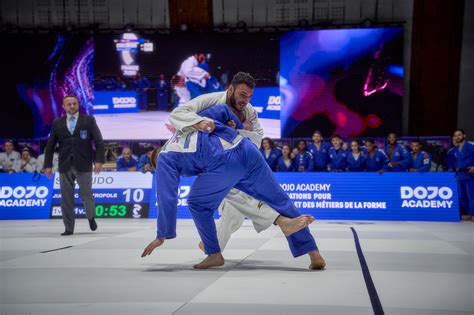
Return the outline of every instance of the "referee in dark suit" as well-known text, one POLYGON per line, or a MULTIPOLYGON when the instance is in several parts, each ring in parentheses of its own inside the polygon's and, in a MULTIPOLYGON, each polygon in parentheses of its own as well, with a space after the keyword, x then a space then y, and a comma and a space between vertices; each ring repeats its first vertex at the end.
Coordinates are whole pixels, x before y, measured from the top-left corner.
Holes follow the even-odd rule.
POLYGON ((98 228, 94 218, 95 214, 95 203, 92 192, 92 166, 94 162, 94 171, 97 175, 102 169, 102 165, 104 162, 104 146, 101 134, 94 117, 85 115, 79 113, 79 102, 76 96, 66 96, 63 100, 63 107, 67 115, 55 120, 47 143, 45 154, 44 170, 46 175, 51 179, 52 173, 52 166, 54 149, 57 143, 59 143, 59 167, 62 217, 65 227, 65 232, 60 235, 72 235, 74 232, 75 216, 74 209, 74 189, 76 180, 79 187, 79 195, 86 209, 86 215, 89 221, 90 230, 94 231, 98 228), (93 142, 95 146, 95 151, 94 153, 93 142))

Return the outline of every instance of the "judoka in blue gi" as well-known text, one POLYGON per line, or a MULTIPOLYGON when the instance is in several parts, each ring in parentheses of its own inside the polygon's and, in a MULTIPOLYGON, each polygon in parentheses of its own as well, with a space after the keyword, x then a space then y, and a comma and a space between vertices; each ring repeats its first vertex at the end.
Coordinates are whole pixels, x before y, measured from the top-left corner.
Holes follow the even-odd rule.
POLYGON ((361 172, 366 170, 366 156, 365 152, 361 151, 360 145, 356 140, 352 140, 354 141, 351 141, 351 150, 347 155, 346 159, 347 165, 347 171, 356 172, 361 172))
POLYGON ((296 172, 306 172, 313 171, 314 169, 314 164, 313 157, 311 153, 307 151, 307 147, 306 142, 305 140, 300 140, 297 147, 298 151, 294 159, 294 168, 296 172))
POLYGON ((463 219, 474 221, 474 142, 467 141, 465 131, 461 129, 457 129, 454 134, 455 148, 455 154, 456 160, 455 164, 456 170, 456 176, 458 184, 460 204, 464 209, 467 215, 463 219))
MULTIPOLYGON (((200 270, 223 265, 224 261, 218 242, 213 214, 228 192, 234 187, 266 203, 283 215, 290 218, 301 217, 300 213, 295 209, 287 194, 281 189, 269 167, 256 147, 249 139, 238 134, 236 130, 221 123, 223 121, 232 121, 239 130, 243 127, 227 105, 216 105, 200 113, 204 119, 195 128, 201 131, 204 125, 208 132, 196 131, 182 132, 178 131, 163 147, 157 161, 156 176, 158 207, 157 237, 144 250, 142 257, 149 255, 157 247, 161 246, 166 239, 176 238, 177 192, 180 176, 197 176, 188 198, 188 204, 208 257, 193 267, 200 270), (214 131, 207 123, 205 116, 211 116, 216 118, 214 131)), ((312 262, 310 269, 324 269, 324 261, 318 251, 316 244, 307 226, 287 236, 292 254, 296 257, 309 253, 312 262)), ((306 226, 315 219, 308 217, 306 226)))
POLYGON ((387 170, 394 172, 404 172, 408 169, 411 164, 411 158, 410 154, 404 147, 404 146, 397 143, 397 135, 394 133, 390 133, 387 138, 388 145, 385 148, 385 152, 389 159, 389 162, 387 170))
POLYGON ((426 152, 421 150, 421 145, 419 141, 415 140, 411 142, 412 156, 411 162, 411 166, 409 170, 411 172, 429 172, 431 168, 431 162, 432 162, 430 154, 426 152))
POLYGON ((290 146, 285 144, 284 146, 283 144, 282 151, 281 149, 282 155, 278 158, 277 167, 277 172, 294 172, 295 170, 294 160, 291 157, 291 150, 290 146))
POLYGON ((342 143, 342 138, 338 135, 334 135, 331 139, 332 147, 328 150, 329 158, 329 162, 328 169, 331 171, 345 171, 347 167, 347 162, 346 158, 348 153, 341 147, 342 143))
POLYGON ((328 163, 329 157, 328 153, 330 146, 329 144, 323 141, 322 133, 316 129, 313 133, 312 140, 314 141, 308 145, 307 151, 311 153, 313 157, 314 171, 318 172, 327 171, 328 169, 328 163))
POLYGON ((378 149, 373 139, 366 139, 365 142, 365 148, 361 149, 366 152, 366 170, 369 172, 377 172, 381 173, 388 168, 388 158, 383 150, 378 149))
POLYGON ((281 155, 282 154, 280 149, 276 148, 276 147, 273 141, 269 138, 263 138, 261 143, 261 147, 260 151, 266 162, 272 171, 276 171, 277 167, 278 160, 281 155))

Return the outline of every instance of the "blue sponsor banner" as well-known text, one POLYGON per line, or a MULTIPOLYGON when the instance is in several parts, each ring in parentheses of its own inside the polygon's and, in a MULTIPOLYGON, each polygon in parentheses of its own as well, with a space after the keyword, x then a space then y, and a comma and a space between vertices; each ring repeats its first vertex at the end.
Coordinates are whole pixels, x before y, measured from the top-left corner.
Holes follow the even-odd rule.
POLYGON ((259 118, 275 119, 280 120, 280 114, 281 100, 279 87, 258 87, 254 89, 254 93, 251 99, 251 103, 252 105, 258 113, 259 118))
POLYGON ((51 206, 51 198, 53 186, 53 179, 49 179, 43 175, 27 173, 18 173, 14 174, 0 173, 0 220, 37 219, 44 219, 49 217, 49 213, 51 206))
POLYGON ((93 106, 94 114, 119 113, 124 113, 139 112, 137 94, 135 91, 94 91, 94 104, 93 106))
MULTIPOLYGON (((459 221, 459 210, 457 186, 453 173, 274 173, 277 179, 297 208, 303 213, 312 214, 318 219, 349 220, 395 220, 418 221, 459 221)), ((157 214, 155 181, 150 173, 105 172, 93 177, 93 192, 96 198, 96 215, 102 217, 131 217, 136 218, 145 217, 156 218, 157 214)), ((60 207, 59 182, 57 176, 54 184, 52 179, 47 179, 44 175, 35 177, 31 174, 19 173, 10 175, 2 173, 0 177, 0 219, 44 219, 61 216, 60 207)), ((182 178, 178 192, 178 218, 190 218, 187 199, 195 178, 182 178)), ((80 200, 76 199, 76 210, 79 216, 85 215, 80 200)))
MULTIPOLYGON (((459 221, 459 211, 457 186, 453 173, 344 173, 275 173, 277 180, 301 213, 310 214, 318 219, 337 220, 395 220, 418 221, 459 221)), ((178 203, 178 218, 191 218, 187 205, 187 200, 194 178, 183 178, 180 183, 178 203)), ((155 189, 153 185, 150 218, 156 218, 156 204, 155 189)))

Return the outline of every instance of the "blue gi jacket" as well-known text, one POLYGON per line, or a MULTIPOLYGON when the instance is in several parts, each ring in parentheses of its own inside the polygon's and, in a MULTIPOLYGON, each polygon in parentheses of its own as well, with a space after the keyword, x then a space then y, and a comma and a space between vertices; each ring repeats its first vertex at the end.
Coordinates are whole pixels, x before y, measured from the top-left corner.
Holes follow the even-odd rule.
POLYGON ((265 155, 265 151, 262 147, 260 150, 260 151, 266 162, 272 170, 272 171, 276 171, 279 157, 281 156, 281 150, 280 150, 276 148, 271 149, 270 153, 268 157, 268 159, 265 155))
POLYGON ((352 153, 353 152, 348 152, 346 157, 347 169, 348 171, 357 172, 361 172, 366 170, 366 156, 365 154, 362 150, 357 160, 356 161, 352 153))
POLYGON ((411 168, 415 168, 417 171, 422 172, 429 172, 431 168, 431 161, 432 163, 431 157, 428 153, 424 151, 420 151, 416 157, 412 154, 412 163, 411 168))
POLYGON ((456 160, 455 151, 455 147, 451 148, 450 148, 447 153, 445 159, 445 164, 448 171, 455 171, 456 167, 455 166, 456 160))
POLYGON ((388 168, 388 158, 385 153, 384 151, 377 149, 372 158, 365 148, 361 149, 366 153, 366 170, 369 172, 376 172, 382 170, 387 170, 388 168))
POLYGON ((327 171, 327 169, 329 158, 329 150, 330 146, 328 143, 322 142, 318 151, 317 147, 314 143, 310 143, 308 146, 307 150, 313 155, 314 169, 316 171, 327 171))
POLYGON ((294 168, 296 172, 304 172, 313 171, 314 169, 314 165, 313 158, 312 154, 307 151, 306 150, 303 154, 299 153, 296 156, 294 160, 294 168))
POLYGON ((345 171, 347 167, 347 161, 346 159, 347 155, 347 151, 346 151, 341 148, 336 152, 336 150, 332 146, 329 150, 329 170, 332 171, 345 171))
POLYGON ((474 180, 474 174, 467 174, 467 168, 474 166, 474 142, 470 142, 466 141, 461 151, 459 151, 459 147, 455 147, 456 169, 458 169, 461 171, 457 175, 457 180, 474 180))
POLYGON ((277 167, 276 171, 279 172, 294 172, 295 170, 295 164, 294 160, 290 159, 290 165, 288 168, 286 165, 283 156, 280 156, 278 159, 277 163, 277 167))
POLYGON ((391 157, 389 153, 390 149, 388 144, 385 148, 385 152, 387 156, 389 159, 388 171, 398 172, 402 172, 407 170, 411 164, 411 156, 409 152, 401 145, 400 144, 396 144, 393 150, 392 155, 391 157), (402 164, 399 166, 390 166, 390 162, 399 162, 402 164))

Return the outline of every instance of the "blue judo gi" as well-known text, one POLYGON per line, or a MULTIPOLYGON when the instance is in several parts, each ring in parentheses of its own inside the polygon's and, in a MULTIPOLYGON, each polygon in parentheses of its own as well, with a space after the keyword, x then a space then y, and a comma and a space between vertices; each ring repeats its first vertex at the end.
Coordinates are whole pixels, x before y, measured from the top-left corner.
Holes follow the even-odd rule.
POLYGON ((264 155, 266 154, 264 149, 262 148, 261 147, 260 151, 264 159, 272 171, 276 171, 277 167, 279 157, 280 159, 281 154, 281 150, 280 150, 276 148, 271 149, 270 153, 268 157, 268 158, 264 155))
POLYGON ((294 160, 290 159, 290 164, 288 167, 285 163, 283 156, 281 156, 278 158, 276 170, 278 172, 294 172, 295 170, 295 164, 294 160))
MULTIPOLYGON (((178 132, 166 143, 157 159, 156 182, 158 205, 157 238, 176 238, 177 193, 180 176, 197 176, 188 197, 188 205, 199 234, 204 244, 205 253, 210 255, 221 251, 218 242, 213 214, 229 191, 234 187, 267 204, 286 217, 293 218, 301 215, 278 183, 256 146, 248 139, 239 135, 236 130, 221 124, 229 120, 234 120, 239 126, 240 122, 226 105, 217 105, 200 112, 200 115, 215 119, 216 127, 213 133, 196 132, 178 132)), ((292 254, 296 257, 317 249, 315 241, 307 227, 287 237, 292 254)))
POLYGON ((411 168, 415 168, 418 172, 429 172, 431 168, 431 164, 432 160, 430 154, 424 151, 420 151, 416 157, 413 154, 411 161, 412 161, 411 168))
POLYGON ((372 158, 365 148, 363 148, 363 149, 366 154, 366 170, 369 172, 376 172, 382 170, 387 170, 388 168, 388 158, 384 152, 384 151, 377 149, 372 158))
POLYGON ((327 171, 327 168, 329 159, 329 155, 328 153, 331 146, 327 143, 323 141, 320 145, 319 151, 318 149, 314 143, 310 143, 308 146, 307 150, 311 153, 313 157, 314 171, 318 172, 327 171))
POLYGON ((295 157, 294 162, 294 168, 296 172, 306 172, 313 171, 314 169, 314 163, 312 154, 307 151, 305 151, 302 155, 299 151, 298 153, 295 157))
POLYGON ((355 172, 361 172, 366 170, 366 156, 365 154, 362 150, 357 160, 353 156, 352 152, 348 152, 346 157, 347 169, 348 171, 355 172))
POLYGON ((347 167, 347 162, 346 158, 348 153, 344 150, 341 147, 337 152, 334 147, 331 147, 328 152, 329 156, 329 170, 332 171, 345 171, 347 167))
POLYGON ((455 151, 455 147, 451 147, 446 154, 445 160, 445 164, 447 171, 454 171, 456 167, 455 166, 456 160, 455 151))
POLYGON ((398 172, 403 172, 407 170, 411 164, 411 156, 409 152, 401 145, 400 144, 396 144, 393 149, 392 151, 392 155, 390 155, 390 147, 388 144, 385 148, 385 152, 387 156, 389 159, 389 164, 387 169, 385 170, 389 171, 398 172), (390 162, 399 162, 402 164, 399 166, 390 166, 390 162))
POLYGON ((467 173, 467 168, 474 166, 474 142, 470 142, 466 141, 463 146, 461 151, 459 151, 459 147, 455 147, 456 167, 457 172, 456 176, 458 184, 460 204, 465 210, 469 215, 474 215, 474 173, 467 173))

